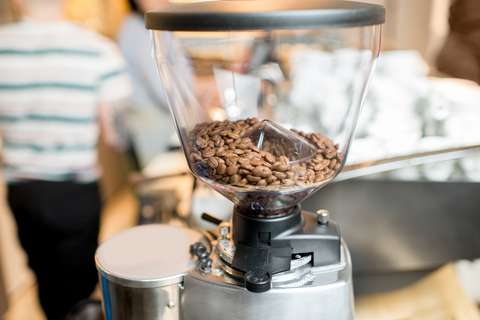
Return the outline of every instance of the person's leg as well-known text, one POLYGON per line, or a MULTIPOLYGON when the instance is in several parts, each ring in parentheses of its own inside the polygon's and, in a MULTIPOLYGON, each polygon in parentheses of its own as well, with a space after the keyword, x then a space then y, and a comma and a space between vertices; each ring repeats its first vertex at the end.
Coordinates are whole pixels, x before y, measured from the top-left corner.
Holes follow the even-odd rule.
POLYGON ((69 182, 33 182, 9 187, 9 201, 17 221, 19 230, 19 237, 29 257, 29 263, 38 278, 40 302, 49 320, 62 319, 75 303, 89 296, 95 287, 97 280, 97 274, 94 261, 94 253, 96 249, 99 226, 99 217, 101 206, 97 184, 80 184, 69 182))

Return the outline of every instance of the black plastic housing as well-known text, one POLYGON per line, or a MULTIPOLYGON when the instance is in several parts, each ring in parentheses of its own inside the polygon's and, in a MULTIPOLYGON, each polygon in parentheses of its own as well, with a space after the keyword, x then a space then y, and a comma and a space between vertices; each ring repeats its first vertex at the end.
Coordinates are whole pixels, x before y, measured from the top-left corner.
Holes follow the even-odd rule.
MULTIPOLYGON (((255 272, 255 274, 272 274, 290 270, 291 258, 296 255, 312 255, 312 262, 314 267, 332 265, 340 262, 340 245, 341 239, 338 225, 333 220, 324 225, 318 223, 316 214, 301 211, 299 205, 296 211, 291 215, 279 218, 263 219, 255 218, 241 214, 236 208, 234 212, 232 227, 232 239, 236 247, 235 254, 232 263, 233 268, 246 272, 255 272)), ((269 287, 262 284, 262 288, 256 288, 256 283, 251 283, 245 277, 246 288, 251 291, 258 292, 269 287)))

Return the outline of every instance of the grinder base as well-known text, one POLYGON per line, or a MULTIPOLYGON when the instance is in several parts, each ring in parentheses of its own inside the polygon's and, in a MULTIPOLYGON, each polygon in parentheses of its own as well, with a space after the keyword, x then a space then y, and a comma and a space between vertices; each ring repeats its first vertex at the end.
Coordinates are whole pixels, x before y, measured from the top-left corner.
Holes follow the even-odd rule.
POLYGON ((297 281, 288 281, 289 273, 281 273, 273 276, 272 290, 261 293, 248 292, 241 283, 237 283, 222 271, 221 260, 215 259, 213 265, 213 272, 206 274, 202 274, 193 269, 184 276, 184 315, 186 320, 215 319, 241 319, 258 320, 273 319, 277 320, 288 319, 323 319, 350 320, 354 319, 354 307, 351 262, 347 247, 342 240, 340 262, 329 266, 314 267, 307 265, 302 268, 297 281))

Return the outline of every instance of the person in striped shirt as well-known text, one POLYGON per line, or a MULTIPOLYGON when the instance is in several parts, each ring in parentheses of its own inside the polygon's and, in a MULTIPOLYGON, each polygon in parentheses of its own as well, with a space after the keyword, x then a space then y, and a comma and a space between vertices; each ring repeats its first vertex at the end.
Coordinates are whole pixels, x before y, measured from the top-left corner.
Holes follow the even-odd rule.
POLYGON ((125 71, 125 63, 117 46, 110 40, 63 18, 63 0, 22 0, 23 18, 19 21, 0 27, 0 131, 2 142, 3 174, 8 185, 8 201, 17 222, 20 241, 28 255, 30 265, 37 277, 41 304, 49 320, 62 319, 76 302, 89 297, 97 282, 94 255, 96 249, 101 205, 97 181, 102 173, 98 163, 97 144, 101 124, 108 143, 118 146, 122 145, 119 133, 115 129, 123 103, 130 95, 132 90, 129 78, 125 71))

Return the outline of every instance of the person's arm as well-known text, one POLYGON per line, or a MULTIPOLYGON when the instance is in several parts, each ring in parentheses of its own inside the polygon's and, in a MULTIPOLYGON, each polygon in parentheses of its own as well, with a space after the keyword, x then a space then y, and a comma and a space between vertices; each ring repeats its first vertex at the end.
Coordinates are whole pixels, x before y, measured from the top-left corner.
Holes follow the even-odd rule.
POLYGON ((106 144, 118 150, 125 150, 128 145, 128 134, 125 119, 125 113, 128 100, 133 90, 130 78, 125 69, 125 62, 117 46, 112 42, 103 53, 103 69, 100 74, 99 79, 98 96, 99 118, 99 124, 102 130, 104 140, 106 144))
POLYGON ((105 143, 116 150, 123 151, 128 147, 128 135, 125 116, 126 101, 114 101, 112 102, 101 102, 99 106, 99 119, 105 143))

